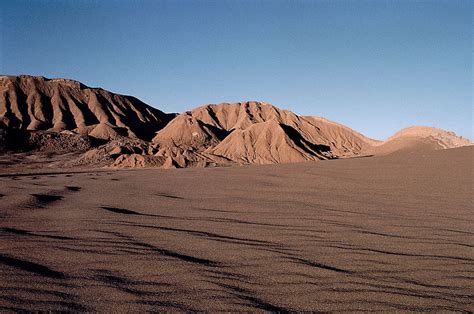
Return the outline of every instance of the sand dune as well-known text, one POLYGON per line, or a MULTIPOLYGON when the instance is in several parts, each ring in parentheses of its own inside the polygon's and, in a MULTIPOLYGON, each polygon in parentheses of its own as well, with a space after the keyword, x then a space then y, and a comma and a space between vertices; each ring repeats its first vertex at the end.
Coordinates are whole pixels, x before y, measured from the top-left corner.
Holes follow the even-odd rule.
POLYGON ((0 123, 9 127, 35 131, 36 130, 49 130, 54 131, 73 130, 80 134, 89 135, 96 138, 105 139, 115 138, 120 135, 148 140, 173 117, 145 104, 134 97, 115 94, 99 88, 90 88, 77 81, 62 79, 50 79, 34 76, 0 76, 0 123))
POLYGON ((473 146, 418 154, 393 154, 389 156, 274 165, 195 169, 161 170, 134 170, 43 173, 0 176, 0 311, 36 310, 79 311, 197 311, 201 310, 268 311, 302 310, 331 311, 474 311, 473 290, 472 174, 473 146))

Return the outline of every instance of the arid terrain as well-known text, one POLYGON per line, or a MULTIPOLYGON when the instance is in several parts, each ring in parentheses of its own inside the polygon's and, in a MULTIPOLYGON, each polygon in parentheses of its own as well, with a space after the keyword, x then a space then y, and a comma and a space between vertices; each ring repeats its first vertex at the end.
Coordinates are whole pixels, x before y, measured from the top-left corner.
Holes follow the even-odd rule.
POLYGON ((86 86, 76 81, 29 76, 0 76, 0 310, 128 312, 167 310, 198 311, 202 310, 269 311, 302 310, 333 311, 474 311, 473 188, 474 147, 470 141, 451 132, 431 127, 414 126, 403 129, 385 141, 371 139, 343 125, 316 116, 300 116, 267 103, 254 101, 205 105, 183 113, 165 113, 134 98, 86 86))
POLYGON ((252 101, 206 105, 179 114, 163 112, 142 102, 136 98, 112 93, 99 88, 91 88, 77 81, 65 79, 48 79, 41 76, 0 76, 0 132, 0 149, 9 152, 0 157, 0 163, 5 173, 42 168, 96 168, 101 167, 124 168, 173 168, 206 167, 253 164, 275 164, 388 154, 399 151, 411 151, 422 147, 434 150, 459 147, 472 144, 469 140, 447 131, 430 127, 414 126, 401 130, 386 141, 373 140, 347 127, 320 117, 299 115, 264 102, 252 101))
POLYGON ((120 170, 92 170, 79 173, 58 171, 54 174, 2 175, 0 183, 1 200, 0 211, 0 310, 133 311, 158 310, 290 310, 351 311, 362 310, 411 311, 473 311, 474 239, 472 211, 473 199, 473 146, 446 150, 398 153, 382 157, 358 158, 288 164, 215 168, 120 170))

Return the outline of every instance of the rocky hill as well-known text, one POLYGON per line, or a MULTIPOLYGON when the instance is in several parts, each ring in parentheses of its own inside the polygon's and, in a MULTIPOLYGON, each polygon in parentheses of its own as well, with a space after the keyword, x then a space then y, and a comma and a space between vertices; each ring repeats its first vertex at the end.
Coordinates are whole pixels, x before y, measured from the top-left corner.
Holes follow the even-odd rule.
POLYGON ((0 76, 0 123, 7 127, 31 131, 46 130, 57 132, 66 130, 100 139, 108 140, 122 136, 149 140, 174 117, 150 106, 133 97, 121 95, 109 92, 100 88, 90 88, 77 81, 64 79, 51 79, 35 76, 0 76))
POLYGON ((221 165, 286 163, 361 156, 389 154, 409 150, 434 150, 470 145, 470 141, 447 131, 428 127, 410 127, 397 133, 386 141, 373 140, 347 127, 320 117, 300 116, 267 103, 254 101, 205 105, 180 114, 167 114, 144 103, 134 97, 115 94, 99 88, 90 88, 77 81, 30 76, 0 76, 0 128, 2 132, 0 148, 18 149, 59 154, 74 153, 64 166, 161 167, 192 167, 221 165))
POLYGON ((298 162, 358 155, 366 148, 370 146, 373 141, 350 129, 329 121, 313 117, 301 117, 289 111, 281 109, 266 103, 252 101, 229 104, 207 105, 179 115, 164 128, 158 132, 153 141, 159 151, 159 155, 172 157, 183 166, 198 159, 210 162, 217 162, 228 161, 233 163, 244 164, 256 163, 261 164, 298 162))
POLYGON ((377 155, 385 155, 400 152, 405 152, 409 151, 414 152, 420 152, 428 150, 437 150, 455 148, 473 144, 468 139, 458 136, 454 133, 437 128, 422 126, 413 126, 401 130, 385 141, 377 143, 366 149, 366 153, 371 153, 377 155))

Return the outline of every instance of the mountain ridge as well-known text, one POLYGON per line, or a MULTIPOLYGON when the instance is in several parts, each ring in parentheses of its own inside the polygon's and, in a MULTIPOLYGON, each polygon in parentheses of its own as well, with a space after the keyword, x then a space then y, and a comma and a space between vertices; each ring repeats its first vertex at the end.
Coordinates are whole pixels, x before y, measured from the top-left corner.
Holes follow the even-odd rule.
POLYGON ((148 140, 159 129, 168 123, 174 116, 163 112, 144 103, 135 97, 112 93, 100 88, 91 88, 77 81, 64 79, 50 79, 39 76, 0 76, 0 122, 8 127, 34 131, 41 130, 61 131, 68 130, 81 134, 107 140, 121 135, 148 140))
POLYGON ((50 146, 56 148, 76 139, 88 144, 87 138, 100 140, 99 144, 81 145, 88 153, 78 157, 75 163, 124 167, 144 167, 148 166, 181 167, 239 164, 264 164, 298 162, 361 156, 391 154, 400 151, 422 149, 444 149, 473 144, 469 140, 459 137, 455 133, 435 128, 418 126, 410 127, 401 130, 385 141, 374 140, 342 124, 317 116, 300 116, 292 112, 264 102, 253 101, 204 105, 179 114, 165 113, 131 96, 116 94, 100 88, 91 88, 78 81, 59 78, 50 79, 40 76, 0 76, 0 124, 3 128, 38 133, 29 139, 35 138, 38 146, 45 146, 52 137, 56 141, 50 146), (50 132, 61 135, 53 137, 41 135, 50 132))

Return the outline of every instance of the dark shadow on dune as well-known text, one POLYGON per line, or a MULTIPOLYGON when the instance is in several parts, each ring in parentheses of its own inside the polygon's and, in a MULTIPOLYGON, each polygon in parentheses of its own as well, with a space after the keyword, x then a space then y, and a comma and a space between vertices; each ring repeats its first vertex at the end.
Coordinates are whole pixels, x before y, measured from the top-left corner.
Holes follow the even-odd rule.
POLYGON ((53 239, 64 240, 74 240, 74 238, 70 237, 63 236, 49 235, 48 235, 33 233, 29 231, 20 229, 12 228, 4 227, 6 228, 0 228, 0 233, 7 233, 16 235, 21 236, 25 236, 40 237, 53 239))
POLYGON ((150 247, 153 251, 158 253, 161 255, 178 259, 186 262, 190 262, 195 264, 199 264, 205 266, 214 267, 218 266, 219 263, 206 259, 183 254, 170 250, 152 246, 150 247))
POLYGON ((82 190, 81 189, 81 187, 73 186, 66 186, 65 188, 70 191, 74 191, 74 192, 82 190))
POLYGON ((167 198, 178 199, 185 199, 181 197, 168 194, 160 193, 158 193, 154 195, 167 198))
MULTIPOLYGON (((76 296, 69 293, 62 292, 54 290, 45 289, 29 288, 9 287, 5 287, 0 290, 4 292, 21 292, 26 294, 24 295, 33 295, 41 297, 44 299, 52 296, 55 297, 60 298, 68 301, 59 301, 58 304, 62 305, 69 309, 79 311, 88 311, 88 309, 82 305, 71 301, 77 299, 76 296)), ((12 302, 19 304, 29 304, 33 303, 32 300, 22 300, 18 298, 12 297, 8 297, 12 302)), ((26 312, 26 309, 21 311, 22 312, 26 312)), ((0 305, 0 309, 4 309, 1 307, 0 305)))
POLYGON ((256 225, 264 227, 289 227, 286 225, 277 224, 263 223, 255 222, 242 220, 229 218, 208 217, 192 217, 185 220, 189 220, 203 221, 210 222, 218 222, 231 223, 249 225, 256 225))
POLYGON ((37 204, 39 207, 43 207, 49 204, 63 199, 63 196, 44 194, 30 194, 35 197, 37 204))
POLYGON ((14 312, 23 313, 27 312, 26 309, 26 308, 13 307, 9 307, 3 306, 0 305, 0 309, 1 311, 5 311, 14 312))
MULTIPOLYGON (((162 307, 170 307, 176 309, 172 311, 192 312, 203 312, 196 309, 186 307, 186 306, 179 304, 175 302, 166 301, 148 300, 141 300, 134 302, 137 304, 142 304, 157 307, 157 306, 162 307)), ((167 312, 169 311, 164 311, 167 312)))
POLYGON ((3 255, 0 255, 0 263, 15 268, 25 271, 37 274, 42 276, 51 278, 56 279, 65 279, 65 275, 63 273, 55 271, 48 267, 37 263, 19 259, 3 255))
POLYGON ((12 228, 0 228, 0 232, 5 233, 9 233, 17 235, 31 235, 30 232, 23 230, 12 228))
POLYGON ((194 264, 198 264, 203 266, 216 267, 220 265, 220 263, 207 259, 184 254, 167 249, 158 247, 148 243, 139 241, 133 238, 127 236, 121 233, 116 232, 112 232, 101 231, 101 233, 112 234, 127 241, 125 243, 134 247, 140 249, 157 253, 162 256, 174 258, 185 262, 189 262, 194 264))
POLYGON ((126 209, 121 208, 111 207, 102 206, 101 208, 108 211, 115 213, 123 214, 128 215, 144 215, 144 214, 134 211, 126 209))
POLYGON ((5 311, 12 311, 21 313, 52 312, 63 312, 67 313, 72 312, 72 313, 81 312, 91 312, 90 309, 80 304, 69 300, 65 301, 36 301, 29 299, 21 299, 9 297, 2 297, 0 294, 0 299, 3 299, 15 304, 21 304, 25 306, 25 308, 13 307, 5 307, 0 305, 0 310, 5 311), (47 309, 58 309, 55 311, 37 311, 42 306, 46 306, 47 309))
POLYGON ((309 266, 327 270, 333 271, 341 273, 345 273, 349 274, 353 272, 346 270, 338 268, 333 266, 327 265, 320 263, 301 258, 293 257, 289 257, 289 259, 302 264, 309 266))
POLYGON ((163 283, 154 281, 136 280, 127 277, 121 274, 107 270, 96 270, 97 275, 94 278, 94 279, 103 283, 118 290, 137 296, 141 298, 148 297, 162 297, 165 293, 172 294, 175 289, 174 285, 167 283, 163 283), (162 289, 170 289, 167 291, 163 291, 162 289), (144 289, 145 287, 149 287, 149 289, 144 289), (156 290, 160 289, 159 291, 156 290))
POLYGON ((424 259, 454 260, 457 261, 465 261, 470 263, 474 262, 474 259, 466 257, 454 256, 441 255, 429 254, 419 254, 399 252, 395 252, 377 249, 366 248, 356 247, 349 247, 337 245, 330 245, 330 247, 342 249, 350 251, 356 251, 377 253, 382 254, 399 256, 416 257, 420 257, 424 259))
POLYGON ((100 274, 95 277, 100 281, 111 285, 118 286, 126 285, 127 286, 132 284, 132 282, 124 277, 120 277, 115 275, 109 274, 110 273, 104 271, 105 274, 100 274))
POLYGON ((235 211, 231 211, 221 210, 216 209, 200 208, 195 208, 195 209, 203 211, 217 212, 226 213, 236 213, 235 211))
POLYGON ((160 230, 163 231, 168 231, 178 233, 183 233, 195 236, 204 238, 204 239, 229 243, 244 245, 263 247, 274 248, 279 248, 280 246, 268 241, 253 239, 236 237, 223 235, 211 232, 195 230, 176 228, 148 225, 133 223, 121 223, 120 225, 160 230))
POLYGON ((284 308, 267 302, 260 298, 258 298, 254 292, 244 288, 234 285, 227 284, 219 282, 209 281, 212 283, 223 288, 230 294, 245 302, 246 305, 248 305, 257 310, 270 311, 270 312, 285 313, 289 312, 289 309, 284 308))
POLYGON ((117 214, 121 214, 135 216, 144 216, 151 217, 166 218, 170 218, 170 216, 161 215, 149 214, 145 214, 131 210, 122 208, 112 207, 105 206, 101 206, 100 208, 117 214))
POLYGON ((208 274, 206 274, 207 277, 219 280, 225 279, 226 280, 234 280, 248 283, 247 279, 251 279, 248 276, 244 275, 216 269, 212 269, 204 271, 208 274))

